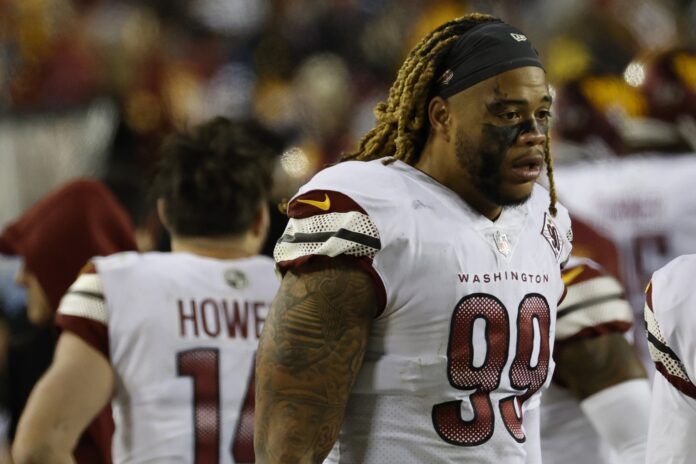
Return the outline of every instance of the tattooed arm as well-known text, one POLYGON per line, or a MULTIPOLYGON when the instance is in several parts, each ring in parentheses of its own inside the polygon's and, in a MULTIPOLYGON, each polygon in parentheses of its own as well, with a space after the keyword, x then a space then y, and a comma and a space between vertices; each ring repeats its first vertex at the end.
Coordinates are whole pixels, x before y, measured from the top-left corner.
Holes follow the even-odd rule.
POLYGON ((377 300, 373 283, 368 275, 343 259, 336 258, 329 261, 307 264, 286 274, 265 324, 257 355, 256 376, 255 449, 257 463, 321 463, 331 450, 340 430, 349 394, 363 361, 371 322, 377 310, 377 300))
POLYGON ((582 400, 602 390, 629 380, 647 378, 644 368, 629 342, 619 333, 611 333, 596 337, 577 340, 565 343, 558 347, 554 355, 557 366, 555 373, 556 378, 570 390, 578 400, 582 400))

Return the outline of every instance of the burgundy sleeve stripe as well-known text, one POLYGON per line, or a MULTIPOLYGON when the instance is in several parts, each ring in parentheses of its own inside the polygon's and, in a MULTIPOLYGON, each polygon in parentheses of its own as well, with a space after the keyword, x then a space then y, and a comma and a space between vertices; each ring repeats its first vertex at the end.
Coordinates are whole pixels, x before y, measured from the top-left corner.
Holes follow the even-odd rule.
POLYGON ((571 313, 609 301, 614 300, 624 300, 625 298, 624 294, 622 292, 598 297, 587 299, 572 305, 570 305, 558 311, 557 315, 557 319, 564 317, 571 313))
POLYGON ((650 281, 646 289, 646 304, 649 309, 654 312, 653 308, 652 295, 652 290, 653 288, 652 281, 650 281))
POLYGON ((682 369, 685 373, 685 369, 683 369, 683 364, 680 359, 674 351, 652 334, 653 333, 648 332, 647 337, 650 344, 676 362, 682 369))
POLYGON ((567 295, 568 291, 568 287, 565 285, 564 285, 562 294, 557 303, 557 307, 559 307, 565 299, 567 295))
POLYGON ((565 339, 557 341, 557 345, 561 345, 581 339, 589 339, 612 333, 624 333, 631 329, 632 323, 624 321, 620 321, 611 321, 582 329, 575 334, 565 339))
POLYGON ((679 377, 670 374, 662 363, 656 361, 655 365, 657 370, 664 376, 666 380, 678 390, 691 398, 696 399, 696 386, 692 383, 679 377))
POLYGON ((109 360, 109 345, 108 330, 107 326, 94 320, 76 316, 71 316, 57 313, 55 323, 63 331, 69 331, 78 336, 95 349, 101 353, 109 360))
MULTIPOLYGON (((386 306, 386 290, 383 281, 372 265, 372 260, 366 257, 359 257, 347 255, 341 255, 342 259, 347 259, 353 261, 355 265, 367 273, 372 279, 374 283, 378 301, 378 311, 375 318, 382 314, 386 306)), ((277 262, 278 269, 283 276, 289 269, 297 268, 310 261, 321 260, 328 260, 333 258, 323 255, 305 255, 293 260, 277 262)))
POLYGON ((323 214, 334 213, 357 212, 367 214, 364 209, 348 196, 339 192, 327 190, 312 190, 301 195, 293 199, 288 206, 288 217, 296 219, 300 219, 323 214))

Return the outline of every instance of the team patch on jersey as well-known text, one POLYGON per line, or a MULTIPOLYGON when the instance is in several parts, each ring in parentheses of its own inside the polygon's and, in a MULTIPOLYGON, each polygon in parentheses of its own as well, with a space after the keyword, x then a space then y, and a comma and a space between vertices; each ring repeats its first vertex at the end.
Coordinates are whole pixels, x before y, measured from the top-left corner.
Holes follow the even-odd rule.
POLYGON ((372 259, 381 248, 379 232, 366 212, 356 203, 344 194, 332 191, 312 191, 298 197, 291 202, 288 208, 289 221, 285 232, 276 245, 273 256, 280 266, 306 256, 315 255, 334 257, 341 255, 347 255, 372 259))
POLYGON ((655 364, 658 371, 676 388, 683 393, 695 399, 696 399, 696 387, 692 382, 683 363, 672 349, 668 346, 667 341, 662 334, 657 320, 651 307, 646 304, 644 312, 648 341, 648 347, 651 358, 655 364))
POLYGON ((546 239, 550 246, 557 260, 561 254, 563 250, 564 244, 562 237, 556 225, 547 212, 545 213, 544 220, 544 224, 541 233, 546 239))

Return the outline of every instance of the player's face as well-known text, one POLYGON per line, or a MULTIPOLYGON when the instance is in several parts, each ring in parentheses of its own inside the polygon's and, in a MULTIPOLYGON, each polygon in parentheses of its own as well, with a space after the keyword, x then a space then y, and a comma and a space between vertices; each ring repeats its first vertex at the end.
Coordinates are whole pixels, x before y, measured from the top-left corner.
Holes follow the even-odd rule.
POLYGON ((506 72, 482 82, 467 91, 450 98, 453 114, 456 119, 455 140, 455 151, 458 162, 467 173, 476 190, 490 202, 502 206, 521 204, 530 197, 534 184, 541 172, 544 158, 544 149, 548 136, 551 102, 545 72, 538 67, 525 67, 506 72))
POLYGON ((53 312, 47 297, 36 276, 23 266, 18 272, 15 278, 17 284, 25 288, 27 293, 27 317, 30 322, 35 325, 44 325, 50 322, 53 312))

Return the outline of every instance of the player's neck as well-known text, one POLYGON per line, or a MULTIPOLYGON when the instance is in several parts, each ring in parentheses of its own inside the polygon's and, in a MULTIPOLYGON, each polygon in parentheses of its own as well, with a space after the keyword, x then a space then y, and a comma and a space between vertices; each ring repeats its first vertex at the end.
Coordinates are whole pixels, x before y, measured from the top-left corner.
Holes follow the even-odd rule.
POLYGON ((172 236, 171 243, 172 252, 184 252, 206 257, 225 260, 246 258, 258 254, 258 246, 250 237, 246 236, 232 238, 228 237, 219 238, 201 237, 184 237, 172 236))
POLYGON ((501 206, 491 202, 475 189, 472 182, 468 178, 467 172, 458 164, 457 160, 452 157, 452 163, 447 163, 443 157, 435 155, 432 145, 427 143, 423 150, 415 167, 424 172, 437 181, 457 194, 470 206, 491 221, 495 221, 500 215, 502 211, 501 206))

